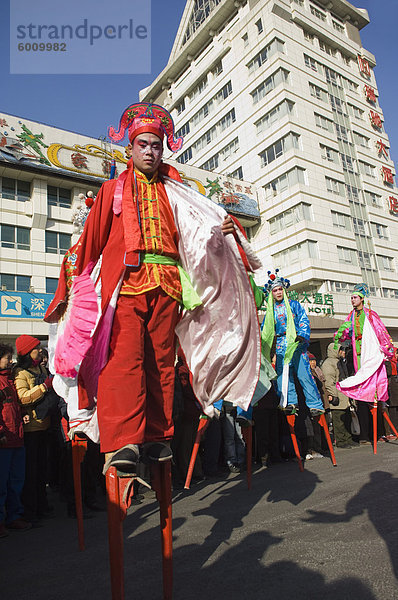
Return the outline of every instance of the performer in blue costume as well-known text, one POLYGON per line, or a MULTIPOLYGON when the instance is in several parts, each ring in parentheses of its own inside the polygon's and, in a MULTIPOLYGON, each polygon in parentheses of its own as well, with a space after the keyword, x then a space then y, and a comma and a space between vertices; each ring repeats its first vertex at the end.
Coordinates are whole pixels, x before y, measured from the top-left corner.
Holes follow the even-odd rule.
POLYGON ((274 338, 276 335, 276 365, 278 394, 281 399, 280 406, 289 414, 297 413, 298 400, 294 380, 295 373, 302 387, 308 408, 313 416, 318 416, 324 412, 323 404, 313 377, 311 373, 307 352, 310 336, 310 326, 309 319, 302 305, 297 301, 288 299, 286 289, 291 285, 288 279, 267 272, 270 278, 264 290, 268 294, 267 311, 263 324, 262 337, 264 351, 269 357, 274 338))

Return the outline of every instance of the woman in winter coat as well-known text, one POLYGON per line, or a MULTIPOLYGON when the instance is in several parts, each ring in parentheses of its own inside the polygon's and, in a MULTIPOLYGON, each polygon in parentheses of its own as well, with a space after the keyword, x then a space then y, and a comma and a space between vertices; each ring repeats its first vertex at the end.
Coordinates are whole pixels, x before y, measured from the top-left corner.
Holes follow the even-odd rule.
POLYGON ((12 360, 13 348, 0 342, 0 537, 8 536, 8 529, 21 531, 30 529, 32 524, 21 518, 24 511, 21 499, 21 495, 25 476, 25 451, 23 437, 23 424, 22 413, 12 375, 12 360))
POLYGON ((18 355, 17 364, 15 371, 15 384, 19 400, 29 416, 29 421, 24 428, 24 434, 26 453, 26 462, 25 483, 22 495, 22 499, 25 509, 25 516, 29 521, 36 522, 51 512, 47 501, 46 490, 47 444, 47 436, 50 423, 50 417, 38 418, 36 408, 44 398, 47 391, 52 388, 52 378, 48 376, 47 370, 40 364, 42 359, 40 340, 29 335, 20 335, 15 342, 18 355))

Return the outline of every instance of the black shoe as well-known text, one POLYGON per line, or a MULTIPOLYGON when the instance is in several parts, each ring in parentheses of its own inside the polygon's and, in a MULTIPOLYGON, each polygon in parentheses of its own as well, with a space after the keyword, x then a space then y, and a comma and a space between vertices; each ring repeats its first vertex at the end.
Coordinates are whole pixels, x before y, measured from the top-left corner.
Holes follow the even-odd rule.
POLYGON ((133 444, 129 444, 120 449, 115 452, 110 459, 108 459, 104 466, 103 473, 105 475, 110 466, 114 466, 117 470, 117 472, 126 475, 136 475, 136 466, 139 458, 138 447, 133 444))
POLYGON ((165 462, 171 460, 173 456, 170 446, 166 443, 160 442, 154 442, 152 443, 146 443, 143 448, 143 455, 144 461, 146 460, 152 462, 165 462))
POLYGON ((231 473, 235 474, 240 473, 240 468, 236 465, 232 463, 228 463, 227 465, 230 472, 231 473))

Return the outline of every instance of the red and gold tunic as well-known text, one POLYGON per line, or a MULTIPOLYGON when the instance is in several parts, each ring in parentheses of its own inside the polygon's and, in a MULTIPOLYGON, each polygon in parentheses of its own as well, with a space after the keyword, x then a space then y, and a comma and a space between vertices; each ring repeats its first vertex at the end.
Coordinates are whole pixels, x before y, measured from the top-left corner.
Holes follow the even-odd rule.
MULTIPOLYGON (((136 170, 133 175, 136 179, 138 196, 137 200, 140 219, 140 225, 143 244, 146 253, 159 254, 178 260, 178 236, 172 212, 163 183, 159 179, 158 174, 154 175, 152 179, 148 180, 145 175, 136 170)), ((140 267, 127 267, 124 277, 120 294, 125 295, 137 295, 153 289, 159 286, 170 296, 179 302, 181 301, 181 285, 178 270, 176 266, 140 262, 140 267)))

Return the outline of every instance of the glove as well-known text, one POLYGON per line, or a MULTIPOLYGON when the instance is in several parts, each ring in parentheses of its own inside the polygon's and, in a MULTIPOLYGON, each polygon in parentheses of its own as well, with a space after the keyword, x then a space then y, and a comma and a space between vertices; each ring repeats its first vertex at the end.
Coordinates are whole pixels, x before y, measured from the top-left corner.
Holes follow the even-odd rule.
POLYGON ((299 335, 298 334, 295 341, 301 343, 305 343, 308 341, 305 338, 299 335))
POLYGON ((48 392, 53 386, 53 376, 48 376, 44 382, 43 382, 48 392))

